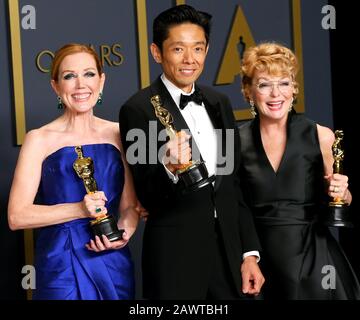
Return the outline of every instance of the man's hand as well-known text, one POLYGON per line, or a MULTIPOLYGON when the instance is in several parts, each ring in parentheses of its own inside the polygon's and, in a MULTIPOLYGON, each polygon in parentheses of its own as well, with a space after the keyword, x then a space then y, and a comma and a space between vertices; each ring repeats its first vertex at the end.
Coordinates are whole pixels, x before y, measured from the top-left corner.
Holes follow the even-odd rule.
POLYGON ((176 170, 181 169, 185 166, 189 164, 191 157, 191 150, 189 140, 191 136, 187 134, 183 131, 179 131, 174 138, 169 140, 166 144, 166 151, 164 159, 163 157, 163 162, 169 171, 175 174, 176 170))
POLYGON ((249 294, 257 296, 260 292, 261 288, 265 281, 265 279, 261 272, 261 271, 257 263, 257 256, 247 256, 244 260, 241 266, 242 284, 242 292, 245 294, 249 294))

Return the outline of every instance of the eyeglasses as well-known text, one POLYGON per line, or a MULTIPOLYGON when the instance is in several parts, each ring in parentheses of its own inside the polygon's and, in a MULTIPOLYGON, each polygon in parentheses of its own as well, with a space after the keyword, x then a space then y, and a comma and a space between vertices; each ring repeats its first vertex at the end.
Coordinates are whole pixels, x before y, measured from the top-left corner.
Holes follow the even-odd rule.
POLYGON ((258 92, 263 95, 270 95, 273 91, 276 84, 278 90, 283 94, 286 95, 291 93, 293 89, 293 82, 291 81, 265 81, 254 85, 258 88, 257 89, 258 92))

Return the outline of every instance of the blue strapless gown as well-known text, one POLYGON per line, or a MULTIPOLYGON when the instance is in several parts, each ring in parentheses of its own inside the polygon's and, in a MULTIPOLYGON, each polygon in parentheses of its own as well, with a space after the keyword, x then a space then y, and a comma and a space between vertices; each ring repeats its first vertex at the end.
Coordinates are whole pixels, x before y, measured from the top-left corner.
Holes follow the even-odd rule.
MULTIPOLYGON (((93 236, 89 227, 89 219, 78 219, 72 221, 42 228, 37 231, 35 264, 36 272, 36 288, 33 292, 33 299, 107 300, 114 299, 134 299, 134 271, 129 249, 126 245, 123 249, 106 251, 100 253, 89 251, 85 246, 93 236)), ((82 201, 86 192, 82 181, 77 175, 72 166, 77 156, 74 147, 63 147, 50 155, 43 161, 41 182, 38 195, 43 205, 52 205, 64 203, 72 203, 82 201)), ((98 189, 104 191, 108 200, 106 206, 109 214, 117 216, 120 199, 124 184, 124 169, 120 153, 117 148, 110 144, 94 144, 83 146, 84 157, 91 157, 94 162, 94 177, 97 183, 98 189)))

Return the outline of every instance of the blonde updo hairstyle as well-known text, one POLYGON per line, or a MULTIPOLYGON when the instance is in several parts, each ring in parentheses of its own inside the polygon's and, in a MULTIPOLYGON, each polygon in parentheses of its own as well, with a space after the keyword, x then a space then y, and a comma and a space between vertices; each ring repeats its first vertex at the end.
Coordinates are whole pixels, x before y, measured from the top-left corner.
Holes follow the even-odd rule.
POLYGON ((242 92, 245 98, 249 102, 251 99, 251 87, 253 84, 253 79, 255 71, 264 72, 272 76, 287 76, 291 78, 293 82, 294 88, 293 98, 296 99, 296 95, 298 94, 298 84, 295 79, 298 71, 298 65, 297 58, 291 50, 284 46, 277 43, 267 42, 268 43, 263 43, 253 47, 248 48, 244 53, 241 69, 242 81, 242 92))

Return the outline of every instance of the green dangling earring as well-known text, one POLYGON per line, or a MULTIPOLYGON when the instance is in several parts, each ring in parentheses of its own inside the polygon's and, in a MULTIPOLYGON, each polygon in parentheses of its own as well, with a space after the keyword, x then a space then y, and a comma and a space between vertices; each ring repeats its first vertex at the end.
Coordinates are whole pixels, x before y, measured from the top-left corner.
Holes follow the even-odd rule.
POLYGON ((57 108, 60 110, 64 108, 60 95, 59 97, 58 95, 57 99, 58 101, 57 108))
POLYGON ((101 105, 103 101, 103 95, 101 91, 99 94, 99 96, 97 101, 97 105, 101 105))

